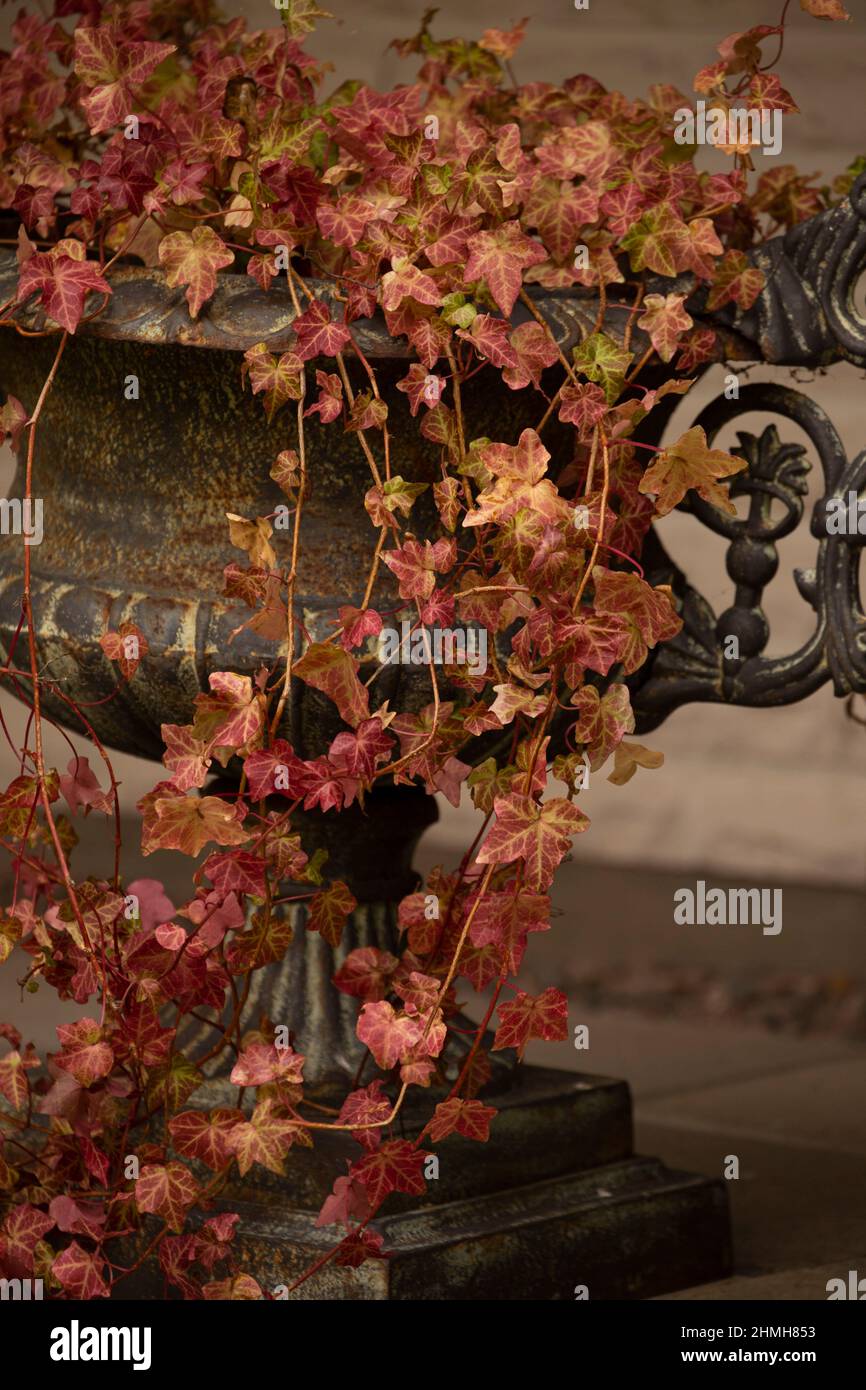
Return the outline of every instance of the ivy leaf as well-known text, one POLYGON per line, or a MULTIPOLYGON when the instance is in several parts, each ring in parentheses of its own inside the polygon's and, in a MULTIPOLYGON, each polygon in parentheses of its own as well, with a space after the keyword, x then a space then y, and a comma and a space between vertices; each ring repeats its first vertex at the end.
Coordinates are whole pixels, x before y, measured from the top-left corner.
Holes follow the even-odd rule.
POLYGON ((619 657, 629 674, 642 664, 649 648, 676 635, 682 627, 682 621, 674 609, 670 589, 666 586, 653 587, 635 574, 611 571, 597 565, 592 572, 595 589, 595 607, 598 613, 607 614, 620 620, 626 627, 628 640, 619 657))
POLYGON ((103 1276, 106 1268, 104 1259, 96 1253, 86 1250, 75 1240, 52 1261, 51 1273, 60 1283, 68 1297, 75 1300, 86 1301, 101 1297, 110 1298, 110 1289, 103 1276))
POLYGON ((7 1276, 20 1278, 32 1276, 34 1269, 34 1253, 37 1245, 54 1224, 53 1218, 25 1201, 11 1206, 0 1229, 0 1265, 7 1276))
POLYGON ((766 279, 763 271, 751 264, 744 251, 728 250, 716 270, 707 299, 706 306, 708 310, 715 310, 732 300, 741 310, 747 310, 752 306, 764 287, 766 279))
POLYGON ((438 1104, 428 1127, 431 1140, 436 1143, 454 1133, 481 1142, 486 1142, 489 1138, 489 1124, 498 1112, 495 1108, 486 1106, 478 1100, 465 1100, 458 1097, 453 1097, 438 1104))
POLYGON ((685 295, 670 294, 666 295, 652 294, 646 296, 642 306, 644 311, 637 321, 638 327, 644 329, 649 335, 653 346, 664 362, 669 362, 678 348, 681 336, 693 325, 693 320, 683 307, 685 300, 685 295))
POLYGON ((392 1257, 394 1252, 383 1250, 384 1238, 382 1234, 367 1228, 356 1228, 348 1233, 337 1247, 334 1257, 335 1264, 342 1267, 357 1268, 369 1259, 386 1260, 392 1257))
POLYGON ((586 746, 592 771, 602 765, 622 740, 625 734, 634 731, 635 723, 628 687, 620 683, 613 683, 601 696, 596 686, 586 685, 576 692, 572 700, 580 715, 574 730, 574 740, 586 746))
POLYGON ((162 760, 165 766, 172 774, 172 781, 179 791, 185 792, 202 786, 206 779, 211 760, 207 753, 207 743, 194 735, 192 725, 182 726, 162 724, 160 733, 166 748, 162 760))
POLYGON ((387 1072, 408 1055, 420 1041, 423 1034, 423 1024, 419 1018, 405 1014, 397 1014, 391 1004, 384 1000, 365 1003, 361 1010, 356 1027, 357 1036, 369 1049, 379 1067, 387 1072))
POLYGON ((340 942, 345 922, 357 906, 357 901, 344 882, 337 881, 315 895, 308 905, 307 930, 318 932, 330 946, 336 948, 340 942))
POLYGON ((252 678, 234 673, 217 671, 209 674, 209 685, 214 698, 209 699, 206 706, 200 701, 209 714, 219 717, 212 729, 210 745, 235 749, 242 748, 254 742, 262 728, 264 719, 264 710, 261 693, 253 687, 252 678))
POLYGON ((690 269, 703 279, 711 280, 715 273, 715 258, 722 254, 723 248, 711 219, 705 218, 696 218, 688 224, 688 246, 683 249, 683 269, 690 269))
POLYGON ((258 1102, 249 1121, 237 1125, 229 1134, 227 1142, 237 1161, 240 1174, 244 1177, 255 1162, 280 1176, 284 1175, 284 1158, 294 1143, 310 1146, 311 1140, 307 1131, 288 1115, 283 1106, 269 1097, 258 1102))
POLYGON ((202 1073, 190 1059, 178 1053, 173 1053, 168 1064, 156 1067, 148 1077, 147 1096, 149 1106, 153 1109, 159 1107, 167 1111, 177 1110, 201 1084, 203 1080, 202 1073))
POLYGON ((303 313, 294 320, 292 326, 296 335, 298 346, 298 354, 304 361, 317 356, 333 356, 342 351, 351 338, 349 331, 343 324, 337 324, 332 321, 329 308, 319 300, 314 300, 303 313))
POLYGON ((446 383, 445 378, 431 373, 420 362, 413 362, 410 366, 407 376, 397 382, 397 389, 408 396, 411 416, 416 417, 422 403, 430 410, 438 404, 446 383))
MULTIPOLYGON (((281 1048, 270 1042, 254 1041, 245 1044, 232 1070, 230 1077, 232 1084, 241 1087, 252 1086, 256 1087, 276 1083, 296 1093, 293 1099, 299 1099, 303 1080, 304 1056, 289 1047, 281 1048)), ((283 1099, 289 1099, 284 1093, 283 1099)))
POLYGON ((277 791, 294 799, 305 790, 306 766, 298 757, 287 740, 277 739, 268 749, 256 749, 245 758, 244 767, 249 783, 249 793, 252 800, 257 801, 277 791), (278 769, 281 773, 279 789, 275 784, 278 769))
POLYGON ((691 251, 691 243, 688 227, 672 203, 664 201, 655 205, 645 212, 621 239, 621 247, 629 252, 632 271, 647 269, 670 278, 686 267, 691 251))
POLYGON ((567 519, 568 509, 553 483, 544 476, 550 456, 534 429, 525 429, 515 446, 499 443, 486 445, 481 452, 483 463, 496 480, 493 487, 482 491, 476 499, 476 508, 463 518, 463 527, 470 527, 494 521, 500 524, 521 511, 526 510, 553 523, 567 519))
MULTIPOLYGON (((392 1103, 382 1091, 382 1081, 377 1079, 364 1088, 357 1089, 348 1095, 341 1108, 338 1123, 343 1124, 356 1124, 360 1126, 375 1124, 379 1125, 388 1118, 392 1110, 392 1103)), ((351 1130, 353 1139, 370 1152, 378 1147, 382 1138, 382 1128, 359 1128, 351 1130)))
POLYGON ((372 1002, 382 1001, 390 990, 390 981, 400 962, 389 952, 373 947, 360 947, 350 952, 333 977, 333 983, 342 993, 372 1002))
POLYGON ((622 389, 626 372, 632 360, 632 354, 605 333, 597 332, 592 334, 573 350, 573 357, 576 368, 591 381, 597 383, 603 388, 608 405, 613 405, 622 389))
POLYGON ((235 935, 226 953, 228 966, 232 973, 241 974, 282 959, 293 938, 293 926, 290 918, 272 910, 269 914, 265 912, 256 913, 248 930, 235 935))
POLYGON ((534 226, 555 261, 562 263, 573 256, 580 230, 584 225, 596 221, 598 214, 598 195, 590 183, 578 185, 552 177, 541 175, 535 179, 523 210, 524 220, 534 226))
POLYGON ((383 553, 382 558, 399 580, 399 592, 403 598, 428 599, 436 586, 436 572, 444 573, 452 568, 456 559, 456 546, 452 539, 442 539, 434 543, 426 539, 423 544, 410 538, 400 548, 383 553))
POLYGON ((388 1195, 396 1191, 419 1196, 426 1191, 423 1170, 426 1153, 406 1140, 390 1140, 352 1165, 351 1176, 363 1184, 372 1208, 377 1209, 388 1195))
POLYGON ((16 1050, 8 1053, 0 1060, 0 1091, 15 1109, 23 1109, 26 1104, 30 1089, 26 1066, 20 1052, 16 1050))
POLYGON ((240 895, 245 894, 265 899, 265 860, 246 852, 235 850, 227 853, 212 853, 203 866, 203 873, 207 876, 217 892, 224 898, 233 893, 240 895))
POLYGON ((828 21, 849 20, 851 17, 840 0, 800 0, 801 9, 814 17, 828 21))
POLYGON ((66 238, 47 253, 34 253, 24 264, 19 277, 18 300, 24 300, 37 291, 48 315, 65 330, 74 335, 83 313, 86 297, 93 291, 111 294, 111 286, 101 273, 98 263, 85 259, 85 247, 79 242, 66 238))
POLYGON ((329 761, 340 772, 364 782, 371 782, 379 763, 387 759, 394 744, 393 738, 383 730, 382 722, 376 715, 361 723, 355 734, 343 732, 337 735, 331 744, 328 755, 329 761))
POLYGON ((614 768, 607 780, 615 785, 623 785, 631 779, 639 766, 648 769, 660 768, 664 761, 664 754, 649 749, 640 744, 623 741, 616 750, 614 768))
POLYGON ((493 28, 485 30, 478 42, 479 47, 506 61, 513 57, 524 37, 528 19, 522 19, 511 30, 507 31, 493 28))
POLYGON ((450 532, 454 533, 462 508, 462 502, 460 498, 460 488, 457 479, 453 477, 448 477, 433 485, 433 494, 436 507, 443 525, 450 532))
POLYGON ((8 394, 4 403, 0 410, 0 438, 5 439, 8 435, 13 449, 17 449, 20 436, 29 419, 28 414, 20 402, 14 395, 8 394))
POLYGON ((135 1198, 139 1211, 159 1216, 171 1229, 179 1233, 183 1230, 188 1210, 199 1197, 199 1186, 190 1170, 183 1164, 174 1159, 164 1164, 144 1164, 135 1185, 135 1198))
POLYGON ((130 681, 134 675, 143 657, 147 655, 150 645, 139 627, 130 621, 124 621, 117 630, 108 632, 99 639, 99 643, 108 660, 117 662, 125 680, 130 681))
POLYGON ((488 359, 494 366, 515 368, 518 364, 517 354, 509 339, 510 325, 506 320, 487 314, 476 314, 469 329, 459 329, 457 333, 458 337, 472 344, 480 355, 488 359))
POLYGON ((233 1155, 227 1144, 227 1135, 245 1118, 240 1110, 225 1108, 218 1108, 211 1111, 190 1110, 181 1112, 170 1119, 168 1125, 174 1149, 180 1156, 201 1161, 214 1171, 220 1171, 231 1163, 233 1155))
POLYGON ((285 0, 285 4, 280 8, 280 16, 290 37, 294 39, 300 38, 313 31, 316 26, 316 21, 321 18, 333 18, 331 13, 318 7, 314 0, 285 0))
POLYGON ((54 1065, 70 1073, 81 1086, 88 1087, 103 1079, 110 1073, 114 1064, 114 1055, 110 1044, 103 1040, 101 1027, 94 1019, 84 1018, 69 1024, 57 1026, 56 1030, 63 1049, 54 1059, 54 1065))
POLYGON ((120 24, 76 28, 74 35, 75 59, 75 74, 91 91, 81 98, 81 104, 87 116, 91 132, 97 134, 121 122, 132 105, 132 89, 141 86, 165 58, 175 51, 175 45, 145 41, 130 41, 120 24))
POLYGON ((382 630, 382 616, 374 609, 357 609, 351 605, 339 608, 338 616, 342 626, 341 645, 344 651, 349 652, 357 646, 363 646, 368 637, 377 637, 382 630))
POLYGON ((296 451, 292 449, 280 451, 268 474, 278 485, 291 502, 296 501, 297 491, 301 481, 300 468, 300 458, 296 451))
MULTIPOLYGON (((316 369, 316 381, 319 388, 319 394, 317 402, 309 406, 304 413, 306 417, 318 412, 322 424, 327 424, 338 418, 342 411, 343 402, 342 389, 342 383, 339 375, 326 373, 316 369)), ((272 468, 271 477, 275 476, 272 468)))
POLYGON ((658 516, 667 515, 680 503, 690 489, 694 489, 707 503, 731 515, 736 516, 736 508, 730 497, 727 485, 718 482, 746 469, 747 462, 724 451, 709 448, 702 426, 693 426, 673 444, 662 450, 644 473, 639 485, 640 494, 656 496, 655 510, 658 516))
POLYGON ((560 392, 559 419, 564 422, 573 424, 584 435, 592 431, 593 427, 607 414, 608 404, 605 393, 599 385, 587 383, 581 383, 577 385, 566 384, 560 392))
POLYGON ((544 891, 551 883, 557 866, 569 848, 572 837, 588 828, 589 818, 565 798, 558 798, 539 804, 530 796, 515 793, 496 799, 494 806, 496 820, 477 856, 478 863, 508 864, 520 859, 525 863, 525 885, 532 891, 544 891))
POLYGON ((550 926, 550 900, 546 894, 532 893, 523 888, 519 891, 487 893, 480 901, 474 915, 470 931, 471 943, 476 947, 494 946, 499 961, 504 963, 510 974, 519 970, 525 949, 528 933, 548 930, 550 926))
MULTIPOLYGON (((280 408, 289 401, 301 399, 302 391, 300 374, 303 369, 303 362, 295 352, 286 352, 277 357, 268 351, 264 343, 260 342, 244 353, 245 370, 249 375, 250 385, 254 394, 264 393, 265 412, 269 423, 280 408)), ((280 478, 275 478, 282 485, 280 478)))
POLYGON ((483 231, 468 239, 469 258, 464 271, 465 281, 483 280, 497 305, 506 317, 510 315, 521 288, 524 269, 546 259, 544 248, 525 233, 517 220, 500 224, 494 231, 483 231))
POLYGON ((521 390, 530 383, 540 388, 541 373, 558 359, 558 348, 550 333, 534 320, 518 326, 510 335, 509 342, 517 360, 515 366, 506 366, 502 373, 503 379, 511 390, 521 390))
MULTIPOLYGON (((32 823, 35 807, 40 802, 39 781, 34 777, 14 777, 4 792, 0 793, 0 833, 19 841, 32 823)), ((46 778, 46 791, 50 801, 56 801, 60 793, 60 779, 52 769, 46 778)))
POLYGON ((500 1025, 496 1032, 492 1050, 514 1047, 521 1058, 528 1042, 533 1039, 541 1039, 551 1041, 563 1041, 568 1037, 567 1022, 568 1000, 560 990, 550 987, 534 997, 523 991, 518 991, 514 999, 498 1006, 500 1025))
POLYGON ((693 371, 695 367, 705 362, 712 361, 716 357, 717 336, 713 330, 708 328, 694 328, 684 339, 675 365, 678 371, 693 371))
POLYGON ((86 756, 77 756, 70 759, 66 775, 61 775, 60 780, 61 791, 74 815, 79 808, 83 806, 85 815, 93 808, 108 815, 112 813, 114 804, 110 789, 105 792, 100 786, 86 756))
POLYGON ((238 514, 226 513, 226 517, 229 523, 229 536, 232 544, 247 553, 254 568, 261 568, 267 577, 268 572, 276 569, 276 555, 270 543, 272 529, 270 521, 264 517, 258 517, 253 522, 238 514))
POLYGON ((202 797, 182 795, 177 797, 161 797, 154 802, 155 820, 146 837, 143 830, 142 854, 149 854, 158 849, 176 849, 195 858, 209 841, 222 845, 241 844, 249 838, 249 832, 244 830, 238 818, 236 806, 215 796, 202 797))
MULTIPOLYGON (((352 1220, 361 1221, 367 1220, 372 1213, 366 1190, 359 1180, 348 1174, 335 1179, 332 1192, 325 1200, 315 1222, 317 1228, 338 1223, 348 1226, 352 1220)), ((340 1124, 344 1122, 341 1114, 340 1124)))
POLYGON ((334 702, 343 720, 354 727, 370 717, 368 692, 357 677, 358 663, 349 653, 340 647, 318 642, 310 645, 300 660, 294 664, 293 672, 308 684, 321 691, 334 702))
POLYGON ((167 284, 172 288, 183 285, 191 317, 196 318, 202 306, 215 292, 217 281, 217 272, 233 263, 234 254, 209 226, 196 226, 192 232, 176 231, 165 236, 159 244, 159 260, 165 272, 167 284))
POLYGON ((212 1270, 215 1263, 230 1256, 236 1226, 240 1218, 238 1213, 222 1212, 218 1215, 211 1217, 204 1221, 197 1234, 196 1241, 196 1255, 201 1264, 208 1270, 212 1270))
POLYGON ((434 280, 405 258, 395 258, 391 263, 393 268, 381 277, 381 304, 386 311, 393 311, 399 308, 405 298, 410 298, 420 303, 438 307, 442 302, 442 297, 434 280))
POLYGON ((243 1273, 204 1285, 201 1291, 203 1299, 221 1301, 262 1301, 264 1294, 262 1288, 252 1275, 243 1273))
POLYGON ((559 127, 538 147, 537 156, 539 166, 545 174, 549 174, 568 180, 578 174, 593 178, 600 177, 618 157, 613 141, 610 127, 604 121, 590 120, 577 126, 559 127))
POLYGON ((493 687, 497 697, 490 709, 503 726, 508 725, 519 713, 529 718, 535 718, 545 710, 549 701, 546 694, 537 695, 532 691, 513 682, 507 682, 493 687))

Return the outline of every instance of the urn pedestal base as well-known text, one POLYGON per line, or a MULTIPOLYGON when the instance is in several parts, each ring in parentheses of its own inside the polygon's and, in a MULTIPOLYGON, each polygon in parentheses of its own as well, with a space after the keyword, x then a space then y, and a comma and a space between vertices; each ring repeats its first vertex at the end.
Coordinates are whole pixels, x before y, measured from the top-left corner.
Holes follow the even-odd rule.
MULTIPOLYGON (((346 1270, 330 1262, 287 1296, 294 1300, 462 1300, 641 1299, 727 1276, 732 1266, 727 1195, 723 1181, 668 1170, 659 1160, 633 1155, 630 1093, 626 1082, 523 1066, 508 1093, 489 1098, 500 1108, 487 1145, 453 1137, 439 1146, 439 1177, 428 1179, 425 1197, 393 1197, 376 1225, 392 1258, 346 1270)), ((226 1205, 240 1213, 238 1244, 242 1267, 277 1297, 340 1239, 341 1226, 314 1227, 323 1192, 317 1179, 326 1173, 328 1184, 337 1168, 318 1142, 315 1151, 293 1151, 292 1184, 265 1174, 263 1184, 245 1184, 226 1196, 226 1205)), ((423 1120, 406 1111, 405 1134, 417 1133, 423 1120)), ((332 1160, 346 1142, 334 1136, 332 1160)))

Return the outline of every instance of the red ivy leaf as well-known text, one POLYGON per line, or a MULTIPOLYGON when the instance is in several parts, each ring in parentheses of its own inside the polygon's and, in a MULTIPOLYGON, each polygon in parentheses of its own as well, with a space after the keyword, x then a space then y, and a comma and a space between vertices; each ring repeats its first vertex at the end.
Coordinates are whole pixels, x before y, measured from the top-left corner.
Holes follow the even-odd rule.
POLYGON ((383 1000, 390 989, 390 981, 399 963, 396 957, 390 953, 374 947, 360 947, 350 952, 333 977, 333 983, 343 993, 372 1002, 383 1000))
POLYGON ((360 682, 357 675, 358 663, 342 648, 318 642, 310 645, 300 660, 293 666, 294 673, 302 678, 306 683, 323 692, 335 703, 342 718, 354 728, 369 717, 369 698, 367 689, 360 682))
POLYGON ((453 1097, 438 1104, 428 1127, 431 1140, 436 1143, 454 1133, 482 1142, 489 1140, 489 1124, 497 1113, 495 1108, 483 1105, 479 1100, 465 1100, 458 1097, 453 1097))
POLYGON ((143 825, 142 842, 142 853, 146 855, 158 849, 176 849, 195 858, 210 840, 222 845, 242 844, 250 837, 239 821, 237 806, 216 796, 180 796, 158 797, 154 802, 155 818, 152 825, 143 825))
POLYGON ((318 932, 331 947, 337 947, 341 940, 343 928, 347 919, 357 906, 357 901, 344 882, 336 881, 315 895, 308 905, 308 914, 306 924, 308 930, 318 932))
POLYGON ((390 1140, 352 1165, 351 1175, 362 1183, 368 1195, 372 1207, 375 1211, 390 1193, 397 1191, 420 1196, 425 1190, 423 1166, 426 1153, 406 1140, 390 1140))
POLYGON ((118 630, 106 633, 99 640, 101 648, 109 660, 117 662, 126 681, 132 679, 143 657, 147 655, 149 648, 148 641, 136 624, 128 621, 122 624, 118 630))
POLYGON ((172 1160, 164 1164, 145 1164, 135 1185, 135 1200, 140 1211, 157 1215, 173 1230, 179 1233, 183 1230, 187 1212, 199 1196, 199 1186, 190 1170, 182 1163, 172 1160))
POLYGON ((81 1086, 89 1087, 109 1074, 114 1064, 114 1056, 111 1046, 102 1039, 102 1030, 94 1019, 84 1018, 69 1024, 58 1025, 56 1031, 64 1049, 53 1058, 56 1066, 70 1073, 81 1086))
POLYGON ((209 1112, 194 1110, 181 1112, 170 1119, 169 1128, 174 1149, 182 1157, 199 1160, 215 1171, 219 1171, 231 1162, 233 1155, 227 1144, 227 1136, 244 1118, 241 1110, 218 1108, 209 1112))
POLYGON ((341 351, 352 338, 346 326, 332 322, 328 306, 315 299, 303 313, 294 320, 292 326, 296 335, 298 346, 298 355, 305 361, 318 356, 332 357, 341 351))
POLYGON ((85 1302, 100 1297, 110 1297, 110 1289, 103 1276, 106 1267, 104 1259, 95 1253, 86 1250, 75 1240, 55 1258, 50 1271, 58 1279, 68 1297, 85 1302))
POLYGON ((196 318, 202 306, 213 294, 216 288, 218 271, 233 263, 234 254, 209 226, 196 226, 192 232, 176 231, 165 236, 159 244, 159 259, 170 287, 184 286, 191 317, 196 318))
POLYGON ((39 292, 41 301, 50 317, 64 329, 74 334, 82 316, 87 295, 94 290, 110 294, 112 289, 101 273, 98 263, 84 259, 84 246, 66 238, 50 251, 45 253, 34 253, 25 263, 20 274, 18 296, 21 300, 27 299, 34 291, 39 292), (80 247, 80 253, 69 254, 75 247, 80 247))
POLYGON ((570 846, 572 836, 589 828, 589 818, 565 798, 555 798, 542 804, 525 795, 510 794, 495 800, 494 806, 496 821, 477 856, 479 863, 507 864, 519 859, 524 861, 526 886, 532 891, 545 891, 551 882, 557 866, 570 846))
POLYGON ((383 1070, 390 1070, 399 1062, 410 1055, 413 1049, 421 1040, 424 1029, 423 1020, 416 1016, 397 1014, 391 1004, 383 1000, 365 1003, 361 1010, 356 1028, 358 1038, 369 1048, 378 1066, 383 1070))
POLYGON ((0 1266, 8 1277, 27 1277, 32 1275, 34 1267, 33 1258, 36 1245, 53 1225, 53 1219, 36 1207, 24 1202, 17 1203, 10 1208, 0 1231, 0 1266))
POLYGON ((534 1038, 552 1041, 564 1041, 567 1036, 567 997, 559 990, 551 987, 534 997, 523 991, 518 991, 514 1000, 499 1005, 498 1011, 500 1020, 492 1050, 498 1050, 509 1047, 515 1048, 521 1058, 527 1043, 534 1038))

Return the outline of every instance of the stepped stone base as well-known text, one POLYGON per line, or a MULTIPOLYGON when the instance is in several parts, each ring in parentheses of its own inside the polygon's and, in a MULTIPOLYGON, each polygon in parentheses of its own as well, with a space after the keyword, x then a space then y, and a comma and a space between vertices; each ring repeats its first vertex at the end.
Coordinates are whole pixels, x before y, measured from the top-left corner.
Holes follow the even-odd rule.
MULTIPOLYGON (((727 1197, 724 1182, 668 1170, 659 1160, 632 1155, 631 1099, 626 1082, 522 1066, 509 1092, 489 1097, 500 1111, 485 1146, 454 1136, 438 1147, 439 1178, 429 1180, 425 1197, 394 1196, 375 1225, 392 1257, 347 1270, 330 1262, 289 1295, 290 1299, 322 1300, 623 1299, 646 1298, 726 1277, 732 1268, 727 1197)), ((339 1240, 342 1227, 315 1228, 316 1214, 346 1156, 359 1151, 345 1136, 319 1136, 314 1150, 292 1150, 287 1180, 256 1170, 225 1195, 225 1206, 240 1213, 237 1243, 243 1268, 276 1297, 339 1240)), ((403 1130, 408 1137, 419 1131, 431 1108, 428 1094, 422 1112, 406 1109, 403 1130)), ((161 1280, 150 1289, 139 1285, 135 1297, 161 1296, 161 1280)))

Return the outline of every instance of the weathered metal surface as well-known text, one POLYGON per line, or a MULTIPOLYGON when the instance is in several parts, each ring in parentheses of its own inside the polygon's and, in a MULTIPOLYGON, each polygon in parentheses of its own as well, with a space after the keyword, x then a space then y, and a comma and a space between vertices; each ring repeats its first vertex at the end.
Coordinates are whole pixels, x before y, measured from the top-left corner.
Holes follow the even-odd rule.
POLYGON ((866 536, 827 531, 828 499, 846 499, 866 487, 866 450, 849 462, 838 434, 824 411, 804 393, 772 383, 744 384, 737 400, 716 399, 697 417, 711 441, 730 421, 750 412, 773 413, 794 422, 809 436, 823 470, 823 492, 813 511, 811 529, 816 541, 815 566, 794 571, 798 592, 816 616, 813 633, 793 654, 763 656, 771 632, 761 599, 779 567, 777 544, 802 521, 810 463, 803 445, 782 443, 775 425, 768 426, 759 438, 742 432, 735 453, 747 460, 750 468, 732 479, 731 497, 749 496, 750 504, 746 518, 729 517, 692 494, 682 508, 729 542, 726 569, 734 584, 733 602, 718 618, 665 553, 656 534, 643 554, 651 582, 672 584, 685 623, 680 635, 658 649, 634 679, 633 702, 642 732, 657 726, 674 708, 688 702, 709 701, 752 706, 772 706, 797 702, 830 680, 838 697, 866 689, 866 622, 859 591, 860 560, 866 536), (774 518, 773 503, 782 503, 782 514, 774 518))
MULTIPOLYGON (((169 289, 162 271, 132 266, 111 271, 112 296, 90 295, 76 336, 152 346, 175 345, 240 352, 263 340, 271 351, 284 351, 293 345, 294 304, 286 282, 278 276, 266 293, 244 274, 227 272, 218 274, 216 291, 195 320, 190 319, 183 288, 169 289)), ((566 354, 594 327, 599 309, 596 291, 583 289, 549 290, 531 286, 526 291, 549 324, 558 344, 566 354)), ((364 356, 377 360, 403 362, 414 354, 404 336, 391 336, 381 313, 372 318, 354 320, 351 330, 364 356)), ((748 343, 728 323, 720 320, 718 358, 750 355, 748 343)), ((1 252, 0 257, 0 301, 5 302, 15 297, 18 273, 14 252, 1 252)), ((51 322, 33 298, 14 312, 15 320, 30 332, 51 328, 51 322)), ((335 320, 342 320, 342 306, 334 299, 331 283, 310 279, 309 289, 330 308, 335 320)), ((604 327, 613 336, 622 337, 625 321, 621 310, 608 314, 604 327)), ((530 311, 519 301, 510 316, 515 327, 531 318, 530 311)), ((650 341, 640 329, 632 340, 639 353, 650 341)), ((658 288, 670 288, 672 283, 659 280, 658 288)), ((355 349, 349 344, 345 354, 350 357, 355 349)))
MULTIPOLYGON (((72 695, 88 702, 95 730, 108 745, 155 759, 161 755, 160 723, 190 721, 195 694, 207 690, 210 672, 227 668, 250 671, 273 662, 278 647, 247 632, 231 637, 251 611, 222 596, 224 566, 246 560, 230 542, 225 512, 268 516, 284 498, 268 472, 279 450, 297 445, 295 413, 288 407, 268 426, 262 406, 241 384, 238 353, 85 338, 70 340, 37 431, 34 470, 35 494, 43 499, 44 539, 31 551, 39 659, 46 673, 45 701, 51 715, 68 724, 70 710, 51 692, 51 677, 72 695), (117 674, 98 646, 100 635, 125 620, 135 621, 149 639, 150 651, 132 682, 111 698, 117 674), (123 386, 130 374, 139 378, 140 399, 126 400, 123 386)), ((315 638, 331 634, 339 606, 360 601, 377 537, 362 504, 372 479, 356 435, 308 418, 305 431, 311 492, 305 503, 296 592, 298 618, 315 638)), ((379 363, 380 389, 391 410, 392 470, 410 481, 434 482, 439 478, 438 448, 422 437, 396 384, 405 371, 398 362, 379 363)), ((475 434, 514 436, 539 420, 535 396, 485 384, 478 377, 467 385, 463 397, 475 434)), ((0 385, 32 409, 54 354, 52 339, 22 339, 8 330, 0 335, 0 385)), ((323 752, 342 726, 330 700, 295 681, 284 730, 309 757, 323 752)), ((395 664, 379 673, 372 692, 377 703, 388 698, 392 709, 419 709, 432 698, 428 671, 395 664)), ((4 650, 20 619, 21 541, 8 537, 0 548, 0 645, 4 650)), ((382 565, 371 602, 385 611, 401 606, 396 581, 382 565)), ((417 503, 416 534, 434 533, 437 514, 429 490, 417 503)), ((551 421, 550 447, 565 456, 566 428, 551 421)), ((350 365, 359 390, 365 382, 359 363, 350 365)), ((277 546, 287 554, 291 535, 277 533, 277 546)), ((22 491, 23 463, 12 491, 22 491)))
MULTIPOLYGON (((414 1213, 381 1217, 376 1225, 392 1258, 349 1271, 330 1264, 288 1296, 291 1300, 505 1300, 644 1299, 728 1276, 732 1267, 727 1198, 723 1182, 667 1170, 658 1160, 637 1157, 582 1173, 560 1177, 414 1213)), ((333 1245, 333 1235, 315 1229, 312 1216, 293 1212, 271 1213, 246 1204, 240 1208, 242 1266, 277 1296, 333 1245)))
POLYGON ((866 319, 857 301, 858 282, 866 266, 866 175, 861 175, 842 204, 801 224, 750 252, 750 259, 765 273, 767 284, 752 309, 733 315, 733 327, 758 347, 757 357, 764 362, 784 365, 827 366, 841 358, 866 368, 866 319))

